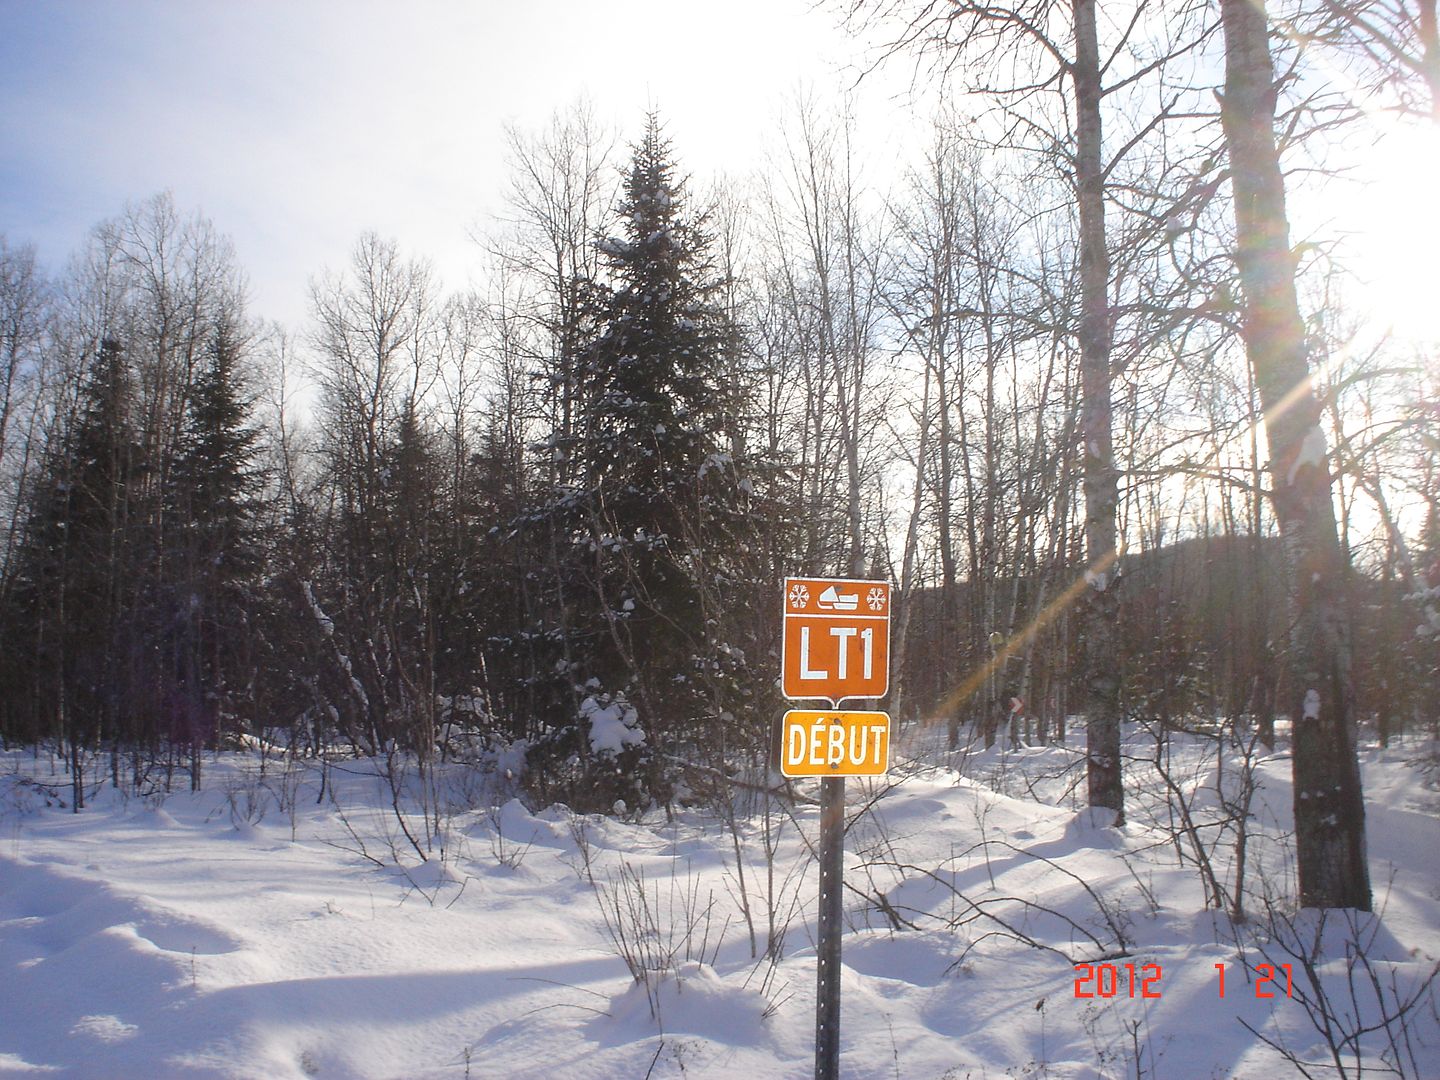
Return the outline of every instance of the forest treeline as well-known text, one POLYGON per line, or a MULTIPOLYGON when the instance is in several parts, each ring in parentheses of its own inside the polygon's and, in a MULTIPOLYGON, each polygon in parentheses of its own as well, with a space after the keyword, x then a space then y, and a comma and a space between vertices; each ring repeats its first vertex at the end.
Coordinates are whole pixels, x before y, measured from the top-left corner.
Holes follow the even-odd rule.
POLYGON ((983 61, 999 32, 980 8, 857 5, 853 16, 895 29, 895 48, 964 68, 974 109, 939 108, 924 144, 889 191, 867 187, 852 122, 808 99, 792 108, 770 167, 746 182, 689 178, 656 115, 627 146, 578 105, 537 131, 511 131, 507 212, 477 244, 483 288, 447 294, 423 257, 372 233, 359 237, 342 268, 313 278, 306 324, 279 328, 250 312, 235 251, 213 224, 158 194, 100 224, 63 272, 48 274, 25 245, 0 246, 0 446, 5 534, 0 594, 0 739, 63 748, 73 765, 136 784, 160 761, 199 784, 203 750, 254 735, 296 750, 520 760, 534 797, 607 810, 681 799, 763 758, 777 713, 780 580, 787 572, 888 578, 896 584, 891 711, 902 724, 939 723, 950 737, 1065 739, 1067 716, 1090 718, 1091 802, 1120 809, 1118 723, 1125 717, 1254 726, 1271 742, 1276 714, 1319 724, 1334 765, 1363 722, 1381 737, 1440 725, 1440 378, 1432 355, 1387 341, 1356 349, 1366 313, 1343 306, 1343 275, 1319 244, 1277 248, 1257 209, 1274 190, 1256 148, 1302 160, 1358 111, 1314 84, 1287 38, 1247 75, 1234 61, 1246 24, 1154 27, 1140 17, 1099 58, 1085 0, 1059 40, 1009 22, 1035 53, 1033 81, 983 61), (1272 317, 1261 292, 1282 249, 1299 321, 1272 317), (1200 61, 1225 30, 1224 92, 1200 61))

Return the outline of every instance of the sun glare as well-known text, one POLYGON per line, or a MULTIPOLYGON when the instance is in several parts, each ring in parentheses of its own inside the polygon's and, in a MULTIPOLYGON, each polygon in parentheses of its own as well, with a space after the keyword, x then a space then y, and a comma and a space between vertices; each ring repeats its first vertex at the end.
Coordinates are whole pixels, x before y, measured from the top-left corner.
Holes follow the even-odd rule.
POLYGON ((1419 343, 1440 342, 1440 185, 1440 126, 1425 124, 1391 128, 1382 138, 1365 170, 1370 174, 1363 197, 1353 213, 1356 231, 1351 244, 1355 268, 1363 283, 1362 302, 1369 307, 1379 330, 1389 330, 1398 338, 1419 343))

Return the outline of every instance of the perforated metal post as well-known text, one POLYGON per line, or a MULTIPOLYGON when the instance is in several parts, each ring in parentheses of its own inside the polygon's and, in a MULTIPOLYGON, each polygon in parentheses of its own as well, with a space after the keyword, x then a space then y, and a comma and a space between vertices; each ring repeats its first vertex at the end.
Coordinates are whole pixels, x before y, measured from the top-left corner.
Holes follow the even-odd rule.
POLYGON ((842 895, 843 891, 844 803, 845 781, 843 777, 826 777, 821 780, 821 821, 819 859, 820 869, 818 925, 816 1039, 815 1080, 838 1080, 840 1021, 842 895))

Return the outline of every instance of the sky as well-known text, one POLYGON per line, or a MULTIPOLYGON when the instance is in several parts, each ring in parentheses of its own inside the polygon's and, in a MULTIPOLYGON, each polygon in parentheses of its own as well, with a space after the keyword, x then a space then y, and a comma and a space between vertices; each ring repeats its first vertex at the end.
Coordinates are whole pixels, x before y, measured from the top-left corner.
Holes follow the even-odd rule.
MULTIPOLYGON (((625 141, 637 137, 647 108, 659 107, 684 168, 698 176, 744 173, 758 165, 785 101, 805 89, 830 94, 854 85, 858 47, 838 29, 836 8, 815 9, 809 0, 728 0, 723 5, 654 0, 408 3, 180 0, 97 3, 0 0, 0 231, 13 243, 34 243, 44 264, 58 271, 94 224, 120 213, 126 203, 169 189, 182 212, 200 211, 233 240, 250 280, 253 312, 292 323, 305 317, 308 279, 342 263, 359 233, 370 228, 399 242, 405 253, 430 257, 446 285, 459 289, 479 270, 480 252, 471 237, 503 211, 506 124, 534 130, 584 96, 625 141)), ((872 111, 905 109, 884 91, 865 95, 872 111)))
MULTIPOLYGON (((701 180, 719 174, 742 177, 763 166, 788 102, 805 92, 829 101, 846 93, 882 188, 917 147, 903 143, 935 96, 929 88, 912 97, 903 62, 870 74, 854 89, 865 49, 837 26, 841 4, 808 0, 607 0, 374 2, 370 0, 113 0, 0 0, 0 232, 13 244, 34 243, 45 266, 58 273, 95 224, 160 191, 170 190, 182 212, 201 212, 232 239, 249 278, 252 313, 297 327, 306 320, 308 280, 344 263, 358 235, 367 229, 396 240, 406 255, 428 257, 447 288, 462 289, 481 273, 482 253, 472 237, 496 231, 504 206, 507 124, 533 132, 584 96, 624 141, 638 136, 646 109, 659 108, 683 168, 701 180)), ((1359 181, 1293 195, 1296 240, 1311 227, 1347 237, 1347 256, 1368 285, 1366 302, 1405 337, 1440 339, 1440 317, 1430 260, 1440 243, 1440 216, 1429 188, 1440 169, 1440 129, 1420 136, 1388 127, 1385 139, 1365 152, 1359 181)))

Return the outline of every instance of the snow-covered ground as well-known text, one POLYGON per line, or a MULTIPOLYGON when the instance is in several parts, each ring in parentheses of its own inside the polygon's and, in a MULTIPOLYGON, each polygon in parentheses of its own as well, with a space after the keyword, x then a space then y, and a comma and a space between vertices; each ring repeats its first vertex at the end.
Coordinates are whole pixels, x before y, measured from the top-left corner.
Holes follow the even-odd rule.
MULTIPOLYGON (((335 762, 322 799, 319 765, 233 752, 209 761, 204 790, 125 796, 103 783, 80 815, 60 804, 70 791, 46 757, 0 753, 0 1075, 108 1078, 217 1077, 517 1078, 810 1077, 813 1067, 816 807, 742 799, 733 824, 701 808, 632 822, 526 807, 471 770, 450 771, 426 862, 400 829, 388 785, 368 762, 335 762), (635 981, 622 953, 671 972, 635 981), (781 942, 777 962, 763 958, 770 934, 781 942)), ((1424 981, 1440 952, 1440 799, 1399 751, 1366 750, 1364 762, 1377 915, 1353 926, 1292 911, 1293 861, 1288 854, 1289 763, 1283 754, 1260 760, 1245 872, 1245 924, 1210 910, 1175 798, 1138 759, 1127 825, 1108 829, 1075 806, 1081 766, 1076 750, 1052 747, 945 758, 920 734, 888 783, 850 782, 841 1076, 863 1078, 1287 1077, 1300 1070, 1266 1039, 1323 1071, 1333 1060, 1304 1003, 1322 986, 1343 1030, 1358 1001, 1362 1020, 1377 1020, 1374 986, 1391 1002, 1424 981), (1267 988, 1253 973, 1263 963, 1292 963, 1290 998, 1281 967, 1267 988), (1345 942, 1363 941, 1367 960, 1346 965, 1345 942), (1076 961, 1110 965, 1077 984, 1076 961), (1311 955, 1321 929, 1313 983, 1297 953, 1311 955)), ((1212 744, 1184 739, 1171 745, 1172 773, 1193 812, 1222 888, 1234 895, 1234 834, 1220 828, 1212 744)), ((1397 1051, 1408 1075, 1440 1077, 1440 1023, 1430 996, 1361 1042, 1364 1068, 1382 1070, 1397 1051)), ((405 822, 424 848, 424 823, 414 812, 405 822)), ((1130 743, 1139 760, 1152 754, 1142 731, 1130 743)), ((1225 763, 1221 786, 1235 797, 1233 761, 1225 763)))

